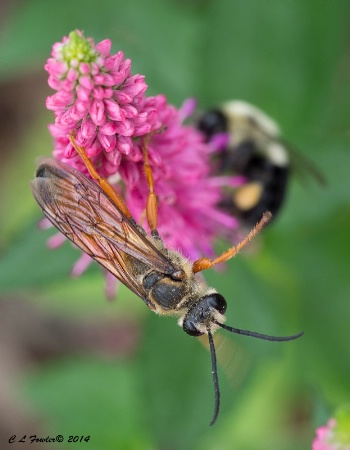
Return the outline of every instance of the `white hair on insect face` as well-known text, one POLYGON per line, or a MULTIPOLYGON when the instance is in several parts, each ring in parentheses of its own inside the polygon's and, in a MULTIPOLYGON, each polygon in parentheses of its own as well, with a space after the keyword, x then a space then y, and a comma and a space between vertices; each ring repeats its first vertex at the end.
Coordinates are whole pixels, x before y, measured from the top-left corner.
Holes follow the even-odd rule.
POLYGON ((229 116, 235 117, 251 117, 268 135, 275 138, 280 136, 280 129, 277 123, 265 113, 261 110, 255 106, 249 103, 243 101, 236 100, 230 101, 224 104, 223 107, 224 112, 229 116))

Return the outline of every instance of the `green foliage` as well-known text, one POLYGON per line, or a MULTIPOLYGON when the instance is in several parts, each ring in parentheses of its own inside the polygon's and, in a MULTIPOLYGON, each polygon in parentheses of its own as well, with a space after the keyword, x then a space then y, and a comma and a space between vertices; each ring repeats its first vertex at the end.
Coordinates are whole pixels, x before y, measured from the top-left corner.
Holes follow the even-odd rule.
MULTIPOLYGON (((222 413, 215 427, 209 428, 213 402, 209 355, 196 340, 184 335, 173 319, 162 319, 147 311, 140 301, 122 288, 117 314, 138 313, 142 335, 137 354, 127 361, 108 362, 90 358, 59 359, 22 380, 25 394, 48 419, 51 433, 69 435, 91 435, 90 443, 74 444, 75 448, 108 449, 168 448, 173 449, 309 449, 315 426, 326 422, 327 415, 350 399, 349 316, 349 202, 350 180, 349 124, 350 108, 347 30, 349 9, 347 1, 321 2, 314 0, 279 1, 239 0, 173 0, 119 1, 115 0, 55 1, 33 0, 14 7, 3 28, 0 46, 0 76, 3 80, 28 67, 43 66, 53 43, 77 27, 97 41, 109 37, 113 42, 113 52, 122 49, 133 61, 133 72, 145 74, 151 93, 164 92, 177 106, 188 96, 197 96, 201 107, 208 107, 230 98, 244 99, 258 105, 279 121, 288 139, 314 161, 327 178, 328 184, 324 189, 311 181, 305 186, 294 179, 282 216, 251 246, 251 251, 238 256, 222 273, 210 271, 208 279, 228 300, 228 324, 275 335, 291 334, 303 329, 306 335, 297 342, 278 344, 228 336, 226 345, 239 360, 234 384, 225 369, 219 369, 222 395, 222 413)), ((35 136, 42 136, 46 123, 41 118, 25 139, 2 179, 0 288, 3 293, 24 293, 29 297, 64 303, 68 312, 87 314, 84 300, 101 315, 110 306, 102 300, 103 284, 96 269, 76 280, 68 280, 68 272, 79 253, 66 244, 60 250, 50 251, 44 246, 49 232, 39 232, 33 223, 41 217, 28 189, 35 157, 50 153, 47 136, 39 142, 35 136)))

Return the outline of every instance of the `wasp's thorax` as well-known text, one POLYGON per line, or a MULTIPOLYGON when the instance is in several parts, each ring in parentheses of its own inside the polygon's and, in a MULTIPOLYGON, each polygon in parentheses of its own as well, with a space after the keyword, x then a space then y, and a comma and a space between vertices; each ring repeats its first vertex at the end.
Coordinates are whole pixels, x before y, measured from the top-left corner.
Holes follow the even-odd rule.
POLYGON ((154 240, 157 247, 169 257, 174 265, 174 272, 167 274, 154 271, 149 271, 143 276, 142 283, 148 293, 150 305, 154 311, 160 314, 180 315, 179 324, 186 333, 195 336, 199 336, 206 333, 209 325, 212 332, 218 328, 213 321, 224 322, 226 318, 222 317, 226 310, 226 302, 223 296, 217 293, 214 289, 209 287, 194 275, 192 265, 186 258, 174 251, 170 251, 165 248, 161 239, 158 238, 154 240))
POLYGON ((144 276, 142 283, 148 293, 150 301, 155 305, 155 309, 157 312, 165 314, 174 312, 175 313, 179 311, 184 301, 188 296, 190 288, 186 274, 183 270, 176 270, 174 273, 166 274, 155 271, 151 271, 144 276))

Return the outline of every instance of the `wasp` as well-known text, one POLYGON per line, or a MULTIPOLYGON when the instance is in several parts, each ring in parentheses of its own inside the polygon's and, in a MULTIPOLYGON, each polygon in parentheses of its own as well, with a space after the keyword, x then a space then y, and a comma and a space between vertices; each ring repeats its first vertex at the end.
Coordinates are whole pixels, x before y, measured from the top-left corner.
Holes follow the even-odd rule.
POLYGON ((265 210, 269 210, 275 219, 285 202, 290 181, 291 168, 296 168, 300 174, 305 171, 313 176, 319 184, 326 185, 325 180, 323 176, 309 159, 294 150, 290 144, 285 142, 281 135, 279 125, 267 114, 252 104, 237 100, 233 100, 225 103, 219 107, 205 112, 198 121, 198 129, 204 133, 205 139, 209 140, 218 133, 227 133, 229 137, 228 145, 217 155, 215 171, 220 175, 235 173, 247 179, 245 184, 233 190, 228 188, 220 205, 226 211, 239 217, 245 225, 252 226, 260 219, 265 210))
POLYGON ((282 337, 270 336, 225 325, 225 313, 227 306, 226 299, 213 288, 207 286, 201 277, 196 276, 197 273, 210 268, 233 257, 258 233, 272 217, 268 211, 240 243, 230 248, 218 257, 211 259, 204 257, 191 262, 178 252, 166 247, 157 230, 157 198, 155 193, 152 173, 148 160, 147 145, 143 145, 144 169, 149 188, 145 210, 150 232, 146 232, 133 218, 123 199, 106 179, 100 176, 83 148, 78 146, 72 134, 70 139, 75 149, 84 162, 93 181, 77 170, 62 162, 49 159, 42 162, 36 172, 36 177, 31 183, 31 189, 36 200, 43 212, 56 228, 82 250, 99 263, 139 297, 154 312, 161 315, 173 315, 179 317, 178 323, 189 336, 208 335, 211 356, 215 403, 213 416, 210 425, 214 424, 219 413, 220 399, 216 357, 213 334, 220 327, 230 332, 273 341, 288 341, 298 338, 303 333, 282 337))

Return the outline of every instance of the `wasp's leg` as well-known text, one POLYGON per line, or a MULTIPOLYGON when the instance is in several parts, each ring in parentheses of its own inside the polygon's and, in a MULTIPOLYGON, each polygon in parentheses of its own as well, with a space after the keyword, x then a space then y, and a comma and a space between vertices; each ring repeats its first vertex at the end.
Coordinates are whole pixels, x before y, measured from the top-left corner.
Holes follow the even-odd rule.
POLYGON ((219 263, 224 262, 236 255, 242 248, 250 242, 255 235, 259 233, 262 229, 272 218, 272 214, 268 211, 263 214, 263 215, 260 221, 256 225, 241 242, 234 246, 230 248, 218 257, 214 259, 210 259, 205 257, 199 259, 194 262, 192 267, 193 273, 199 272, 210 268, 214 266, 219 263))
POLYGON ((143 155, 144 161, 144 170, 149 189, 146 207, 146 215, 149 227, 152 233, 155 237, 159 237, 158 236, 157 228, 158 222, 157 197, 154 191, 154 183, 152 171, 149 163, 148 152, 148 143, 151 135, 149 133, 144 140, 142 148, 143 155))
POLYGON ((96 170, 93 164, 87 155, 85 149, 77 145, 73 132, 69 137, 70 141, 77 152, 83 161, 89 172, 92 178, 96 180, 105 193, 109 196, 118 208, 129 220, 134 221, 130 212, 126 204, 122 198, 108 181, 108 180, 100 176, 96 170))

